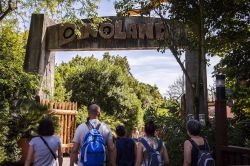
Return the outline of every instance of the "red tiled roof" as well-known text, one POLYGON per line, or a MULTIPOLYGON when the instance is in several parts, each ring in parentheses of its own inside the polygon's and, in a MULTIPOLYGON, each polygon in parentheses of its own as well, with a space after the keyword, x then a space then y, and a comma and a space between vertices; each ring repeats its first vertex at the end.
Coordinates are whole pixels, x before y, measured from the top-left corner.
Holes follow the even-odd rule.
MULTIPOLYGON (((208 113, 210 118, 214 118, 215 116, 215 106, 214 105, 210 105, 209 107, 208 105, 208 113)), ((234 116, 234 115, 231 110, 231 107, 228 106, 226 107, 227 111, 227 118, 233 118, 234 116)))

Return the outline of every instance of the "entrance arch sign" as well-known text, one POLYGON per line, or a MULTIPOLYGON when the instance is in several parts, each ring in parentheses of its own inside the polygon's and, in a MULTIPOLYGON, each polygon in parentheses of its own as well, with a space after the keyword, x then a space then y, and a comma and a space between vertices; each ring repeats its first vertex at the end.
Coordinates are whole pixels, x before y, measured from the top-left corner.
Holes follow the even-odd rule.
MULTIPOLYGON (((45 15, 43 14, 32 14, 28 40, 24 65, 24 70, 28 72, 38 73, 41 77, 41 87, 38 93, 39 97, 44 99, 48 98, 54 94, 54 81, 55 59, 55 51, 66 51, 109 50, 136 50, 157 49, 164 44, 164 39, 168 38, 165 27, 166 27, 171 31, 171 35, 174 35, 175 41, 177 43, 182 44, 186 37, 185 27, 176 22, 166 20, 167 26, 164 25, 160 18, 144 17, 107 17, 107 21, 99 24, 96 29, 93 29, 88 19, 82 21, 86 24, 80 27, 81 35, 76 35, 76 30, 74 25, 66 23, 64 24, 56 24, 45 15)), ((186 50, 186 65, 187 71, 193 83, 196 83, 198 73, 197 52, 192 50, 186 50)), ((186 80, 186 107, 187 113, 193 113, 193 100, 191 96, 191 86, 186 80)))
MULTIPOLYGON (((78 50, 128 50, 155 49, 159 47, 159 45, 163 39, 168 37, 165 32, 165 27, 163 23, 160 18, 140 17, 107 17, 107 21, 99 24, 94 30, 88 20, 82 20, 86 23, 80 28, 81 35, 77 36, 75 32, 75 25, 69 24, 59 24, 48 27, 48 45, 47 49, 50 50, 71 51, 78 50)), ((168 25, 170 29, 174 32, 176 40, 181 41, 185 38, 185 32, 183 28, 177 23, 169 22, 168 25)))

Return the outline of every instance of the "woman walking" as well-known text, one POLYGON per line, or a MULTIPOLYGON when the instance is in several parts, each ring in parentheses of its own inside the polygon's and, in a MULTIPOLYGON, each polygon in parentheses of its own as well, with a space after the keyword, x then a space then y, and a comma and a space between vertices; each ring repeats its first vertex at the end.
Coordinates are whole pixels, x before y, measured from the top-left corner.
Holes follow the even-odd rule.
POLYGON ((213 166, 215 165, 214 160, 210 154, 209 151, 209 146, 206 140, 200 134, 201 129, 201 125, 199 121, 195 120, 189 120, 187 123, 187 132, 190 138, 191 139, 186 140, 184 144, 184 161, 183 166, 190 166, 205 165, 201 163, 206 163, 206 165, 213 166), (204 155, 201 154, 204 153, 204 155), (198 162, 199 160, 199 164, 198 162))
POLYGON ((140 141, 138 144, 136 158, 137 156, 136 162, 136 166, 166 166, 169 162, 169 160, 167 150, 162 140, 159 139, 155 136, 156 126, 153 121, 150 121, 145 124, 145 135, 140 141))
POLYGON ((46 118, 41 121, 38 128, 38 132, 39 136, 32 139, 31 140, 29 144, 29 148, 27 157, 25 162, 25 166, 30 166, 33 155, 34 155, 34 166, 52 166, 56 165, 56 160, 58 157, 59 166, 62 166, 63 158, 61 150, 61 142, 59 138, 60 137, 54 136, 54 127, 53 123, 51 119, 46 118))

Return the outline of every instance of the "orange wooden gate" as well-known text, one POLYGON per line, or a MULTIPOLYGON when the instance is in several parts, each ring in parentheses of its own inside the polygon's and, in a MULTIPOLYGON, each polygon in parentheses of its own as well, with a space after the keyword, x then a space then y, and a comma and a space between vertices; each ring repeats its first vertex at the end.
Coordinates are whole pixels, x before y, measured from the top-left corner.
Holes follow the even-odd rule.
POLYGON ((77 107, 77 103, 75 102, 60 102, 52 101, 45 99, 43 99, 39 102, 43 105, 47 105, 50 113, 58 117, 59 119, 59 124, 60 132, 57 134, 60 136, 62 143, 62 147, 63 153, 70 153, 71 149, 73 146, 72 139, 73 139, 76 127, 76 119, 77 107))

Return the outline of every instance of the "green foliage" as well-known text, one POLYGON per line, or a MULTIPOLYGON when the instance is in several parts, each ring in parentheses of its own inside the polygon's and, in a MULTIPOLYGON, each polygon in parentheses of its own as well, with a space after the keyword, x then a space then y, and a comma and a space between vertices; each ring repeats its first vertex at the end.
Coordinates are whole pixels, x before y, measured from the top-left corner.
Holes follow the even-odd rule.
POLYGON ((20 158, 20 150, 17 143, 22 137, 29 138, 36 133, 36 130, 38 126, 38 122, 43 118, 47 110, 47 108, 43 106, 42 106, 35 101, 33 100, 18 100, 18 102, 16 103, 12 103, 15 105, 10 105, 10 107, 7 107, 3 110, 1 110, 1 113, 6 113, 8 117, 3 117, 5 122, 6 122, 3 127, 8 132, 5 132, 5 138, 4 142, 1 142, 0 145, 1 148, 4 149, 6 154, 4 162, 15 162, 19 160, 20 158))
POLYGON ((86 122, 88 115, 87 107, 85 106, 80 106, 82 107, 78 108, 76 116, 76 126, 77 126, 85 122, 86 122))
POLYGON ((70 101, 77 101, 81 108, 77 116, 78 122, 79 123, 86 121, 87 115, 85 107, 92 103, 96 103, 100 105, 103 112, 103 116, 102 120, 108 124, 109 124, 113 130, 117 124, 124 124, 129 132, 136 126, 140 128, 144 125, 143 119, 144 113, 149 108, 159 107, 163 103, 163 99, 157 88, 146 84, 140 83, 132 77, 126 57, 112 56, 105 52, 101 61, 93 57, 82 58, 78 56, 71 60, 70 62, 59 65, 56 69, 56 78, 55 82, 57 86, 55 92, 55 99, 59 99, 66 100, 62 97, 66 95, 70 101))
POLYGON ((250 118, 246 118, 244 119, 240 119, 237 121, 234 119, 232 119, 228 121, 229 123, 228 133, 229 143, 230 145, 241 146, 250 147, 250 141, 249 143, 250 137, 250 118))
MULTIPOLYGON (((162 106, 155 110, 156 109, 150 109, 146 112, 144 117, 145 121, 152 120, 157 124, 158 129, 160 132, 160 136, 164 141, 168 151, 171 166, 177 166, 182 165, 183 157, 183 149, 184 141, 189 138, 186 131, 186 124, 185 119, 182 119, 179 115, 179 103, 175 101, 165 101, 162 105, 162 106)), ((203 126, 202 132, 202 136, 207 137, 211 150, 214 150, 215 144, 214 146, 215 141, 214 134, 215 131, 214 122, 211 122, 211 123, 204 127, 203 126)))
MULTIPOLYGON (((125 72, 127 69, 125 61, 120 57, 114 58, 105 53, 103 60, 99 61, 93 57, 83 58, 77 57, 68 63, 58 66, 56 70, 58 77, 62 76, 61 79, 56 80, 57 84, 59 82, 63 83, 66 91, 66 93, 72 93, 70 100, 77 101, 80 106, 86 110, 86 106, 92 103, 98 103, 101 107, 104 113, 106 113, 106 117, 110 116, 110 118, 114 116, 118 119, 123 119, 123 123, 127 125, 127 127, 131 128, 132 118, 128 118, 131 116, 136 118, 136 114, 138 110, 138 104, 136 105, 133 103, 137 98, 128 84, 128 79, 130 76, 128 72, 125 72)), ((81 121, 86 119, 86 116, 81 116, 85 118, 80 120, 81 121)), ((59 95, 56 93, 56 97, 59 95)))
POLYGON ((39 84, 38 77, 32 74, 26 73, 22 69, 24 58, 25 48, 25 44, 27 40, 27 34, 18 32, 15 28, 17 22, 12 20, 4 23, 6 25, 0 27, 0 92, 1 90, 0 98, 0 131, 1 129, 0 138, 0 163, 4 162, 14 162, 19 160, 20 156, 20 150, 17 144, 21 136, 27 136, 37 125, 38 120, 42 117, 42 113, 45 111, 34 102, 34 97, 36 93, 39 84))
MULTIPOLYGON (((102 112, 100 119, 100 120, 108 125, 111 129, 113 133, 113 135, 115 135, 114 131, 115 131, 116 126, 123 124, 120 120, 111 115, 109 115, 104 112, 102 112)), ((88 116, 87 108, 86 106, 82 106, 82 107, 78 109, 76 117, 76 120, 77 126, 83 123, 85 123, 88 116)))
POLYGON ((145 121, 152 120, 157 124, 158 129, 161 133, 160 134, 164 141, 167 148, 171 165, 181 165, 183 154, 183 145, 184 141, 188 138, 186 133, 185 124, 184 120, 179 117, 177 113, 179 108, 178 107, 179 104, 171 101, 165 101, 160 108, 156 109, 150 109, 146 112, 144 117, 145 121))
POLYGON ((24 61, 24 55, 25 51, 24 47, 27 40, 27 33, 19 33, 14 27, 17 23, 14 21, 10 21, 4 26, 0 28, 0 60, 1 58, 0 65, 0 88, 2 93, 0 95, 0 101, 4 101, 7 100, 7 102, 16 100, 20 99, 31 98, 33 94, 35 94, 38 87, 38 79, 34 75, 23 72, 22 66, 24 61))
POLYGON ((27 21, 27 17, 30 17, 31 12, 32 13, 44 13, 51 16, 54 21, 72 22, 73 23, 77 26, 83 21, 79 20, 83 17, 87 17, 91 19, 94 24, 103 21, 103 19, 97 17, 97 11, 100 0, 83 0, 79 1, 75 0, 41 0, 37 1, 29 0, 10 0, 1 2, 0 3, 0 19, 1 22, 3 18, 7 19, 12 18, 16 18, 23 21, 27 21), (5 12, 7 14, 4 16, 5 12))
POLYGON ((32 136, 36 130, 38 126, 39 121, 43 118, 45 113, 47 113, 47 107, 45 106, 40 105, 39 103, 33 100, 19 100, 18 103, 10 107, 11 115, 9 121, 9 126, 11 130, 11 134, 10 132, 9 135, 17 135, 17 137, 23 137, 28 138, 32 136))
POLYGON ((250 147, 249 143, 250 137, 250 106, 250 64, 249 60, 250 56, 249 41, 236 48, 231 49, 231 51, 227 53, 224 53, 224 57, 221 60, 219 64, 215 67, 216 73, 225 74, 227 82, 227 88, 232 90, 233 93, 232 96, 228 96, 228 99, 234 101, 233 105, 232 110, 235 116, 232 120, 229 120, 229 128, 228 132, 229 136, 229 143, 233 145, 246 146, 250 147))

